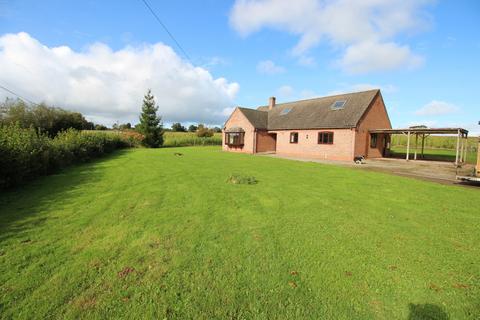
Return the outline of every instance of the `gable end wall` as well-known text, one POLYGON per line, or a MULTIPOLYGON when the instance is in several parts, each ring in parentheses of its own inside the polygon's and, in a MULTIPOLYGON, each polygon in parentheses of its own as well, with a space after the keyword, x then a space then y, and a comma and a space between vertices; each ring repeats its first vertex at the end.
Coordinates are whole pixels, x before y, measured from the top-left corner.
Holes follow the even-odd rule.
POLYGON ((379 133, 377 140, 377 148, 370 148, 370 137, 369 130, 376 129, 390 129, 391 125, 381 94, 378 94, 375 98, 372 104, 360 122, 357 130, 355 134, 355 141, 354 156, 360 156, 362 155, 371 158, 382 157, 382 152, 385 146, 384 143, 384 135, 379 133))
POLYGON ((237 108, 236 108, 230 117, 225 124, 224 129, 222 132, 222 147, 224 151, 236 152, 249 153, 254 153, 254 148, 255 140, 254 136, 255 134, 255 130, 252 124, 248 120, 242 112, 237 108), (240 127, 245 130, 244 141, 244 145, 241 147, 230 147, 225 144, 225 130, 232 127, 240 127))

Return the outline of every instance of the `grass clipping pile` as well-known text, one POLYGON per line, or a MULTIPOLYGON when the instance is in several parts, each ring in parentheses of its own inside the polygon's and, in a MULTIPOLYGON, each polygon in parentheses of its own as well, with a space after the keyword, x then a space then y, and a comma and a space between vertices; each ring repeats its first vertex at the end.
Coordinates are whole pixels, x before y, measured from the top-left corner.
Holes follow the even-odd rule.
POLYGON ((232 174, 227 180, 227 183, 236 184, 242 184, 253 185, 258 183, 258 181, 255 177, 251 176, 247 176, 239 175, 232 174))

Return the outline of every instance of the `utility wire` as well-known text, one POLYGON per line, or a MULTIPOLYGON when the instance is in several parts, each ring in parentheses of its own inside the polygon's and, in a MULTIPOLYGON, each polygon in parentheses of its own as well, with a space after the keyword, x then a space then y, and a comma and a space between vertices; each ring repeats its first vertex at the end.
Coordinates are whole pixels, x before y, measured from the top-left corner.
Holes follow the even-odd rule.
POLYGON ((21 99, 30 103, 34 105, 38 105, 38 104, 24 97, 22 97, 22 96, 7 88, 1 85, 0 84, 0 89, 2 89, 16 96, 21 99))
POLYGON ((164 23, 163 23, 155 12, 146 0, 142 0, 142 1, 156 19, 163 28, 181 51, 186 58, 193 64, 192 61, 186 52, 180 44, 175 38, 173 35, 168 29, 164 23))

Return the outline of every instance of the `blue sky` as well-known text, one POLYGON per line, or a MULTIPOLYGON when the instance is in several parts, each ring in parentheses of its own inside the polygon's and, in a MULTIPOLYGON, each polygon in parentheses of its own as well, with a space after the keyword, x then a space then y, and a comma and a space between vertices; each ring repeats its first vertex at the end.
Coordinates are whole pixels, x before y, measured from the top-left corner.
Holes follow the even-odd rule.
MULTIPOLYGON (((0 83, 34 101, 43 101, 82 112, 95 121, 110 124, 116 121, 136 121, 143 93, 149 86, 153 90, 166 124, 175 121, 221 124, 234 105, 253 107, 267 103, 268 97, 273 95, 280 102, 377 87, 381 89, 394 127, 421 124, 432 126, 461 126, 479 133, 480 108, 476 98, 480 85, 480 1, 363 1, 341 0, 326 1, 300 0, 295 2, 278 0, 254 1, 148 1, 191 58, 188 62, 140 0, 124 1, 0 1, 0 70, 0 83)), ((9 95, 2 91, 0 99, 9 95)))

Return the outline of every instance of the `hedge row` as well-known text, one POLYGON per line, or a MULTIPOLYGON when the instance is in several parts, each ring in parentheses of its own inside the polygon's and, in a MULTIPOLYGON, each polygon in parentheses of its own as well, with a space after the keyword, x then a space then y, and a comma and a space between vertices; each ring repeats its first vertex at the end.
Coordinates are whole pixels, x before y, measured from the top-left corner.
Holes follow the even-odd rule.
POLYGON ((33 128, 25 129, 16 124, 0 126, 0 189, 15 186, 39 176, 49 174, 74 163, 84 162, 111 152, 117 149, 132 147, 137 145, 138 141, 131 137, 120 134, 109 134, 101 132, 83 132, 72 129, 59 133, 56 137, 50 138, 44 134, 40 134, 33 128))

